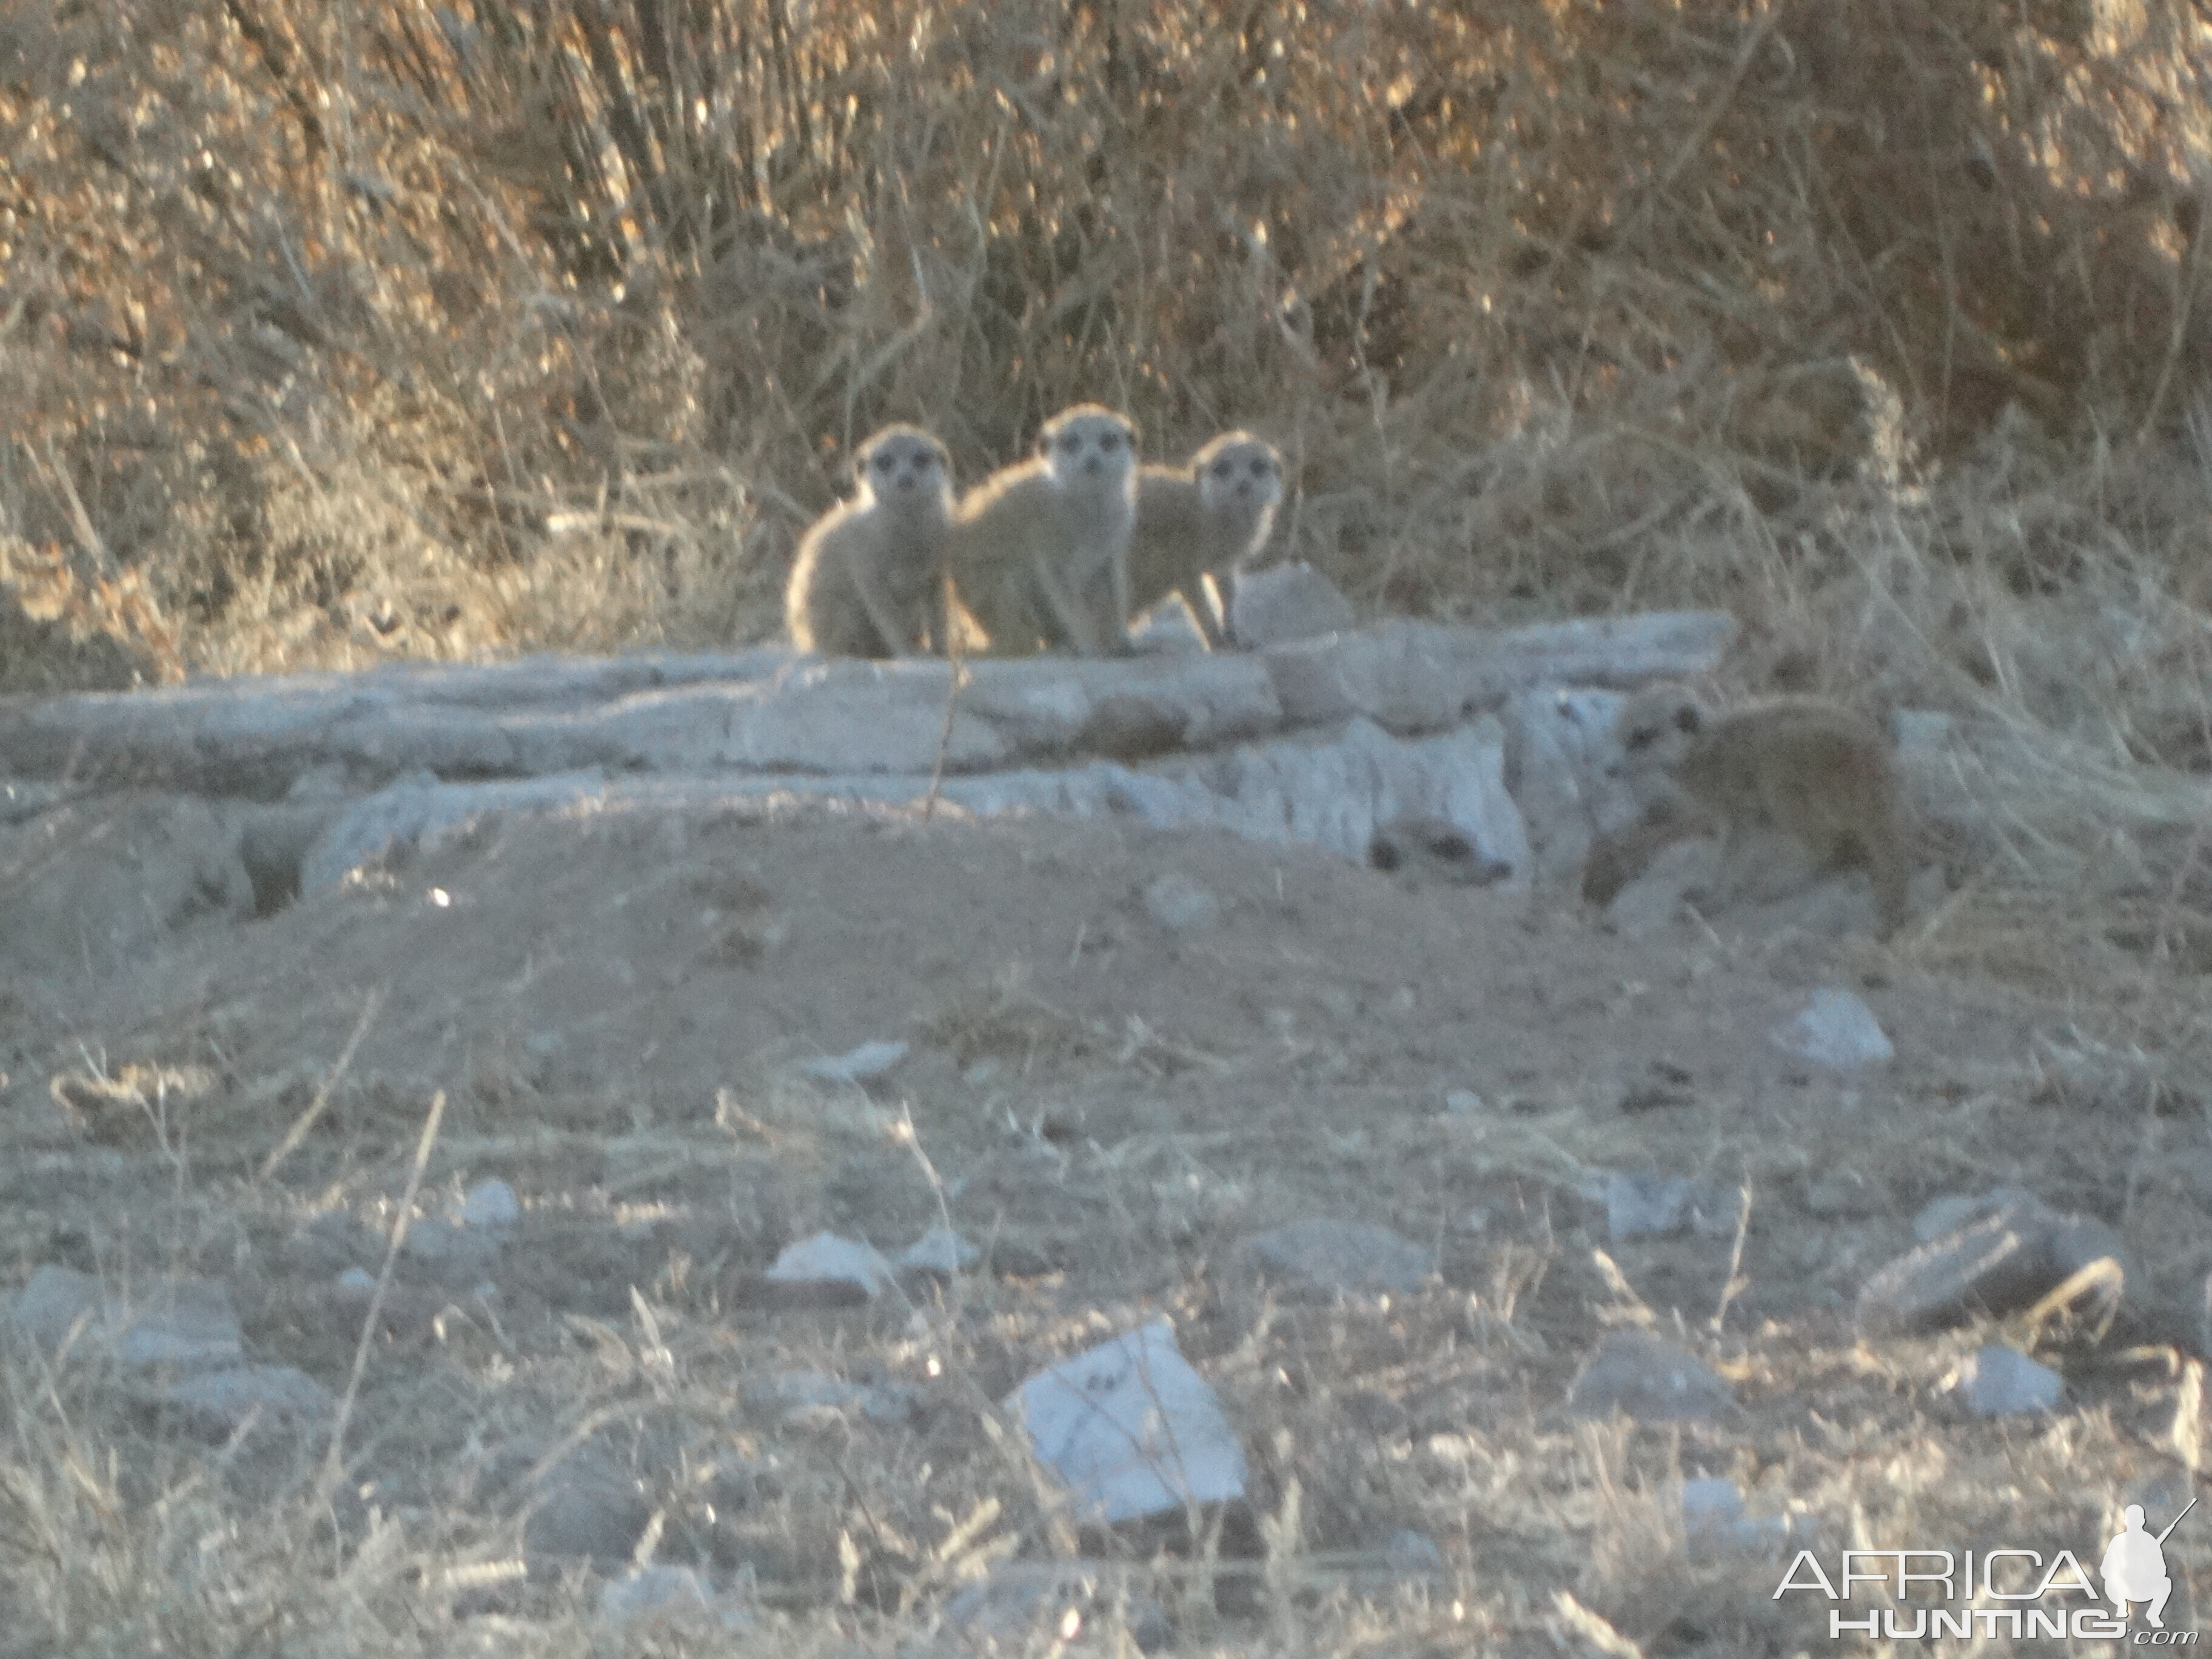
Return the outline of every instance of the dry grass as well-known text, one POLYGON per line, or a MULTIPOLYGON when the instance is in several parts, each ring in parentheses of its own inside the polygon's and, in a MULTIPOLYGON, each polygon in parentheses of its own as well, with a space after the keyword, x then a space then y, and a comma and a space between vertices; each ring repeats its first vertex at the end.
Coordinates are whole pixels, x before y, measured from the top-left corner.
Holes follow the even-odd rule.
POLYGON ((0 580, 58 630, 11 684, 116 678, 114 664, 70 662, 68 639, 113 638, 146 677, 765 633, 794 532, 832 496, 837 457, 880 419, 922 418, 945 434, 969 476, 1018 451, 1045 413, 1080 395, 1128 407, 1164 454, 1238 420, 1262 421, 1297 464, 1285 538, 1374 609, 1456 614, 1514 601, 1553 611, 1717 598, 1785 632, 1893 542, 1948 578, 1961 569, 2040 593, 2119 563, 2142 598, 2186 601, 2204 536, 2203 477, 2171 477, 2212 340, 2203 303, 2204 23, 2185 4, 1832 3, 1297 7, 967 8, 865 3, 802 21, 774 6, 356 7, 245 1, 11 17, 0 118, 14 192, 0 303, 0 580))
MULTIPOLYGON (((1489 618, 1717 602, 1746 623, 1738 680, 1951 711, 2003 733, 1961 785, 1999 810, 1966 893, 1907 949, 1914 967, 2021 983, 2154 1056, 2147 1145, 2166 1075, 2204 1075, 2212 521, 2207 23, 2185 0, 1778 0, 1764 7, 1656 0, 1125 6, 782 5, 160 0, 128 8, 11 8, 0 45, 0 691, 539 649, 719 643, 770 631, 788 554, 855 440, 884 419, 927 422, 974 477, 1078 397, 1127 407, 1163 456, 1242 422, 1282 444, 1297 475, 1279 546, 1331 572, 1364 611, 1489 618)), ((314 1502, 315 1445, 277 1468, 159 1432, 91 1370, 0 1359, 0 1655, 455 1652, 455 1587, 514 1557, 516 1512, 469 1486, 471 1449, 520 1434, 656 1436, 665 1538, 718 1536, 673 1468, 727 1464, 756 1482, 732 1558, 752 1564, 750 1631, 611 1632, 585 1621, 586 1585, 538 1585, 481 1639, 527 1653, 952 1650, 934 1612, 1009 1537, 1041 1560, 1082 1549, 1017 1455, 975 1425, 1026 1365, 1100 1334, 981 1277, 953 1304, 730 1334, 705 1270, 552 1351, 520 1356, 495 1327, 441 1322, 436 1398, 402 1352, 369 1367, 362 1404, 381 1463, 430 1472, 366 1505, 314 1502), (935 1363, 957 1402, 908 1434, 792 1426, 732 1383, 784 1364, 908 1375, 935 1363)), ((1089 1316, 1120 1328, 1165 1302, 1254 1449, 1256 1534, 1217 1553, 1115 1546, 1078 1651, 1126 1653, 1152 1607, 1191 1647, 1220 1634, 1281 1653, 1790 1652, 1820 1634, 1772 1603, 1771 1562, 1693 1558, 1680 1534, 1679 1482, 1711 1473, 1867 1539, 2076 1544, 2112 1523, 2082 1492, 2198 1462, 2185 1377, 2148 1376, 2039 1430, 1965 1432, 1917 1356, 1798 1347, 1783 1362, 1709 1344, 1750 1411, 1729 1442, 1562 1428, 1528 1403, 1563 1387, 1595 1280, 1549 1244, 1502 1257, 1498 1279, 1376 1309, 1285 1310, 1195 1273, 1089 1316), (1426 1577, 1376 1561, 1375 1540, 1412 1524, 1465 1546, 1426 1577)), ((187 1260, 239 1224, 282 1238, 281 1198, 222 1183, 257 1164, 321 1080, 287 1077, 176 1158, 157 1250, 187 1260)), ((1089 1064, 1167 1075, 1193 1062, 1001 986, 946 1009, 934 1036, 1005 1079, 1089 1064)), ((771 1092, 635 1153, 731 1167, 763 1135, 811 1167, 885 1125, 771 1092)), ((1133 1257, 1253 1207, 1251 1188, 1196 1181, 1094 1170, 1133 1257)), ((71 1099, 124 1146, 167 1148, 162 1079, 88 1064, 71 1099)), ((334 1109, 367 1121, 420 1107, 349 1080, 334 1109)), ((2002 1146, 2005 1107, 1976 1097, 1962 1133, 2002 1146)))

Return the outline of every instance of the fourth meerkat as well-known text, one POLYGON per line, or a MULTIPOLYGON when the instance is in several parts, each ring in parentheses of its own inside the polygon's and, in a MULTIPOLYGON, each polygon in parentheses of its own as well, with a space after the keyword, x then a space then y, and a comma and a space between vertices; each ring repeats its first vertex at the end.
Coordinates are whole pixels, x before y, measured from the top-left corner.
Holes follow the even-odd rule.
POLYGON ((1272 444, 1240 429, 1220 434, 1199 449, 1183 468, 1148 465, 1139 471, 1136 525, 1129 555, 1132 609, 1140 613, 1171 593, 1179 591, 1212 648, 1224 645, 1225 613, 1216 586, 1264 546, 1283 493, 1283 457, 1272 444))
POLYGON ((1669 684, 1649 688, 1623 704, 1615 728, 1624 755, 1621 769, 1646 810, 1688 813, 1716 822, 1723 832, 1724 857, 1735 852, 1750 831, 1774 829, 1797 841, 1819 868, 1863 867, 1872 879, 1885 938, 1905 919, 1908 854, 1902 789, 1888 744, 1871 721, 1838 704, 1811 697, 1778 697, 1715 714, 1686 687, 1669 684))
POLYGON ((953 510, 948 453, 936 437, 916 427, 896 423, 877 431, 862 444, 855 457, 856 494, 816 521, 802 539, 787 592, 787 622, 793 643, 800 651, 873 658, 909 655, 925 644, 945 649, 943 557, 953 510))
POLYGON ((1043 427, 1036 456, 997 473, 963 498, 953 523, 948 556, 959 599, 999 654, 1023 654, 1044 647, 1066 646, 1087 657, 1127 653, 1130 595, 1128 554, 1136 504, 1135 428, 1127 418, 1100 405, 1085 403, 1063 410, 1043 427))

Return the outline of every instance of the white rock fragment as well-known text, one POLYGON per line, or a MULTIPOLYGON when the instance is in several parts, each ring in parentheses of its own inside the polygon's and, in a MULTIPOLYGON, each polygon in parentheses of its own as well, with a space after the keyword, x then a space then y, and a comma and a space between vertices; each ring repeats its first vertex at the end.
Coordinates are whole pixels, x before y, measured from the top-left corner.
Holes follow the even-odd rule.
POLYGON ((860 1084, 887 1073, 905 1058, 909 1048, 904 1041, 878 1041, 866 1042, 841 1055, 820 1058, 801 1064, 799 1069, 805 1075, 819 1081, 850 1084, 860 1084))
POLYGON ((824 1231, 787 1246, 764 1275, 770 1280, 790 1283, 842 1282, 856 1285, 872 1297, 893 1285, 895 1274, 890 1262, 872 1246, 824 1231))
POLYGON ((1723 1236, 1733 1231, 1740 1202, 1735 1194, 1717 1192, 1687 1178, 1647 1172, 1609 1172, 1592 1177, 1583 1188, 1583 1195, 1606 1207, 1609 1237, 1616 1243, 1645 1237, 1664 1237, 1692 1230, 1704 1236, 1723 1236))
POLYGON ((2040 1413, 2054 1409, 2063 1395, 2063 1382, 2059 1374, 2008 1346, 1993 1344, 1984 1346, 1963 1363, 1959 1376, 1959 1385, 1967 1406, 1978 1415, 1988 1417, 2040 1413))
POLYGON ((1353 628, 1358 619, 1350 603, 1331 580, 1304 562, 1287 562, 1261 571, 1237 573, 1230 585, 1228 631, 1237 646, 1254 650, 1344 631, 1353 628))
POLYGON ((1869 1006, 1853 993, 1830 988, 1814 992, 1810 1006, 1772 1034, 1772 1040, 1782 1050, 1837 1070, 1852 1070, 1886 1064, 1894 1058, 1895 1050, 1869 1006))
POLYGON ((1027 1380, 1006 1403, 1029 1435, 1037 1458, 1068 1488, 1079 1519, 1107 1524, 1179 1509, 1188 1504, 1227 1501, 1244 1495, 1245 1456, 1212 1391, 1181 1356, 1170 1322, 1162 1318, 1053 1366, 1027 1380))
POLYGON ((928 1229, 916 1242, 900 1253, 897 1261, 902 1267, 951 1275, 979 1259, 981 1252, 957 1232, 941 1224, 928 1229))

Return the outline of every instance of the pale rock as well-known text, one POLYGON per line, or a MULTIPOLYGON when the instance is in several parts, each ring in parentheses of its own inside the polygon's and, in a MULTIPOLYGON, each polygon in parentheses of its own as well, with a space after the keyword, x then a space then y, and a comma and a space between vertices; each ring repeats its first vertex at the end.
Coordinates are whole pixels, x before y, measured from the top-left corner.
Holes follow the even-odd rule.
POLYGON ((901 1040, 875 1040, 861 1043, 842 1055, 819 1058, 802 1063, 798 1068, 802 1074, 819 1081, 858 1085, 886 1074, 905 1059, 910 1045, 901 1040))
POLYGON ((849 1283, 859 1286, 872 1297, 894 1284, 894 1270, 885 1258, 871 1245, 823 1231, 787 1246, 765 1273, 769 1280, 789 1283, 849 1283))
POLYGON ((1643 1424, 1713 1420, 1734 1412, 1735 1402, 1726 1382, 1686 1350, 1639 1331, 1622 1330, 1607 1336, 1571 1384, 1567 1404, 1572 1416, 1591 1419, 1608 1418, 1617 1410, 1643 1424))
POLYGON ((1894 1048, 1866 1003, 1853 993, 1826 988, 1814 992, 1809 1006, 1772 1035, 1775 1044, 1786 1052, 1837 1070, 1848 1071, 1887 1064, 1894 1056, 1894 1048))
POLYGON ((1006 1403, 1028 1434, 1038 1460, 1068 1489, 1079 1521, 1109 1523, 1182 1509, 1188 1504, 1233 1500, 1244 1496, 1246 1468, 1243 1454, 1212 1391, 1181 1356, 1170 1322, 1164 1317, 1047 1369, 1027 1380, 1006 1403))
POLYGON ((1230 583, 1228 634, 1238 647, 1252 650, 1345 632, 1355 627, 1358 618, 1350 603, 1333 582, 1305 562, 1286 562, 1262 570, 1237 573, 1230 583))
POLYGON ((1988 1417, 2044 1413, 2057 1407, 2064 1389, 2062 1376, 2008 1345, 1986 1345, 1966 1359, 1960 1370, 1959 1385, 1967 1406, 1978 1415, 1988 1417))

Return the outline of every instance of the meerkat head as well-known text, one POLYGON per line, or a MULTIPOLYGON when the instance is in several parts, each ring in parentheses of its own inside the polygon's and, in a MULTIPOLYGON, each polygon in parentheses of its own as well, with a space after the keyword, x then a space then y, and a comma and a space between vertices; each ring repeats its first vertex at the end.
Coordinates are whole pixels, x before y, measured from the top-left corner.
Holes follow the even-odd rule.
POLYGON ((897 513, 949 510, 952 489, 949 457, 943 445, 928 432, 910 425, 896 424, 880 428, 865 441, 855 457, 855 471, 860 487, 867 498, 897 513))
POLYGON ((1097 404, 1081 404, 1062 410, 1044 426, 1040 435, 1039 452, 1054 487, 1112 494, 1134 489, 1136 428, 1122 416, 1097 404))
POLYGON ((1212 508, 1234 503, 1249 512, 1268 511, 1281 500, 1283 466, 1281 453, 1270 443, 1242 430, 1221 434, 1193 454, 1190 465, 1202 505, 1212 508))
POLYGON ((1195 453, 1190 464, 1202 509, 1211 514, 1231 513, 1262 523, 1270 519, 1283 494, 1283 465, 1281 453, 1272 445, 1249 433, 1239 430, 1219 434, 1195 453))
POLYGON ((1646 688, 1623 704, 1616 719, 1615 732, 1621 757, 1608 771, 1616 775, 1670 769, 1711 723, 1711 714, 1695 692, 1683 684, 1664 684, 1646 688))

